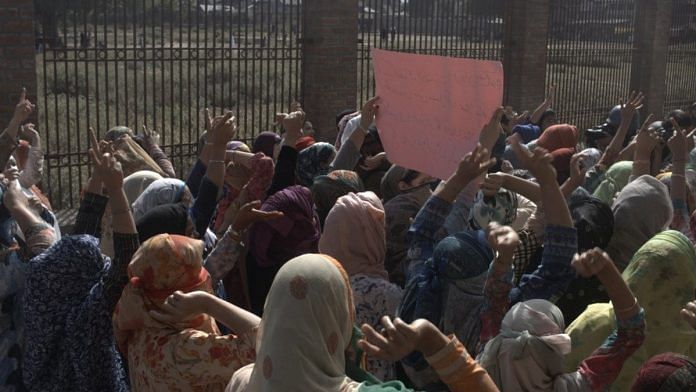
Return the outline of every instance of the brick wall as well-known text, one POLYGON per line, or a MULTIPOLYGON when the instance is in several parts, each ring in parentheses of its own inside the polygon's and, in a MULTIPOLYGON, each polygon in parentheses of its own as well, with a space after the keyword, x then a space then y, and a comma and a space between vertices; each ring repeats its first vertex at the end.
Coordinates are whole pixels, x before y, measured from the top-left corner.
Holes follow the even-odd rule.
POLYGON ((550 0, 507 0, 505 10, 505 30, 503 62, 505 73, 505 104, 510 105, 519 110, 533 110, 538 104, 544 100, 546 75, 548 22, 550 6, 550 0))
POLYGON ((335 115, 346 108, 355 108, 357 103, 357 56, 358 4, 357 0, 303 0, 304 12, 303 92, 304 100, 303 105, 317 132, 318 139, 333 142, 336 134, 335 115))
POLYGON ((10 119, 22 87, 26 87, 31 101, 36 103, 36 70, 34 50, 34 12, 33 1, 21 0, 0 0, 0 130, 4 127, 10 119))
POLYGON ((668 46, 671 23, 672 0, 637 0, 634 47, 631 71, 631 90, 642 91, 646 94, 642 119, 651 113, 655 114, 656 120, 662 117, 666 91, 666 74, 668 46))

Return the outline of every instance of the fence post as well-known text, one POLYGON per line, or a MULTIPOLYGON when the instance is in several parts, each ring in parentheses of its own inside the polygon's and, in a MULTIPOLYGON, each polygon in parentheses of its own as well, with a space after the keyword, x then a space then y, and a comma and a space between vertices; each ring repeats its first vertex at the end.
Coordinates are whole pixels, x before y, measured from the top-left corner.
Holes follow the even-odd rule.
POLYGON ((357 47, 358 25, 358 0, 303 0, 303 27, 304 33, 302 63, 303 106, 316 130, 318 140, 333 142, 336 135, 335 116, 342 110, 356 107, 357 87, 357 47))
POLYGON ((7 124, 11 117, 18 99, 21 88, 26 86, 29 97, 33 103, 36 103, 36 71, 34 45, 34 6, 33 1, 21 0, 0 0, 0 130, 7 124))
POLYGON ((503 54, 503 65, 505 73, 505 87, 504 102, 519 111, 532 110, 544 99, 547 61, 547 40, 550 9, 550 0, 508 0, 505 4, 505 11, 504 20, 505 30, 503 54))
POLYGON ((636 4, 636 11, 631 72, 631 81, 630 85, 632 90, 645 92, 646 96, 643 112, 647 114, 654 113, 657 121, 662 118, 666 92, 666 76, 667 58, 672 12, 672 0, 638 0, 636 4))

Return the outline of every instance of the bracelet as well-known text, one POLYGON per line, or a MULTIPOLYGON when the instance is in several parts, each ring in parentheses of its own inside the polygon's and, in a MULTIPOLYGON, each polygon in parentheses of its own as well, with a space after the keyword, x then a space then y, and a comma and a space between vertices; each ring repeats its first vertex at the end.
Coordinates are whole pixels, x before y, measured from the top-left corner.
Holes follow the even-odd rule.
POLYGON ((213 163, 220 163, 225 164, 225 161, 223 160, 209 160, 208 163, 209 165, 213 163))
MULTIPOLYGON (((631 306, 624 309, 616 309, 615 307, 614 312, 616 313, 620 313, 624 314, 634 309, 638 303, 637 299, 634 295, 634 302, 631 306)), ((613 306, 613 303, 612 304, 613 306)))

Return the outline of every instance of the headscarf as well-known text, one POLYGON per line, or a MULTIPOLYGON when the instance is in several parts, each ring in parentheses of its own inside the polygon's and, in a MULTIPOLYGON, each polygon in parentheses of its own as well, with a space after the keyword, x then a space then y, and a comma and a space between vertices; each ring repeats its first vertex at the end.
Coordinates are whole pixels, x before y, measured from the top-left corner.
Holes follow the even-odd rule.
POLYGON ((538 138, 541 134, 541 130, 539 126, 529 123, 531 124, 525 124, 517 125, 512 129, 512 134, 519 134, 524 144, 528 143, 538 138))
POLYGON ((692 391, 696 390, 696 361, 685 356, 673 353, 663 353, 653 357, 640 367, 631 391, 632 392, 675 392, 692 391))
POLYGON ((345 371, 345 351, 351 342, 354 311, 351 292, 346 273, 330 257, 314 254, 305 254, 289 261, 278 271, 268 294, 258 337, 256 362, 233 376, 230 385, 234 385, 234 391, 338 391, 348 380, 345 371), (247 380, 242 379, 246 369, 247 380))
POLYGON ((239 151, 249 153, 251 153, 251 151, 247 145, 243 142, 235 140, 228 142, 226 149, 228 151, 239 151))
POLYGON ((429 186, 422 186, 398 195, 384 204, 385 214, 387 247, 386 249, 385 266, 389 274, 389 280, 403 287, 405 285, 406 273, 406 269, 408 262, 408 250, 410 246, 407 236, 411 223, 411 219, 414 219, 425 203, 431 195, 429 186))
POLYGON ((580 155, 583 159, 583 167, 587 168, 591 168, 597 164, 601 158, 602 153, 599 149, 595 148, 586 148, 580 152, 580 155))
POLYGON ((275 145, 280 143, 282 138, 273 132, 263 132, 257 136, 253 143, 252 150, 253 153, 262 152, 269 157, 274 157, 274 151, 275 145))
POLYGON ((188 193, 189 199, 192 199, 184 182, 178 179, 162 179, 157 180, 150 184, 132 204, 133 216, 136 221, 143 217, 147 212, 158 206, 166 204, 177 203, 181 201, 184 196, 188 193))
POLYGON ((571 348, 571 338, 564 332, 565 326, 562 313, 555 305, 545 300, 536 299, 518 303, 509 310, 502 321, 500 334, 488 342, 479 358, 480 364, 486 369, 493 380, 502 391, 553 391, 557 382, 556 378, 563 374, 563 356, 569 353, 571 348))
POLYGON ((571 160, 576 151, 575 148, 559 148, 561 149, 554 150, 551 154, 553 158, 552 164, 557 172, 557 183, 562 184, 570 177, 571 167, 571 160))
MULTIPOLYGON (((612 237, 614 226, 614 216, 610 207, 596 198, 590 195, 582 188, 578 188, 571 196, 568 202, 569 209, 578 235, 578 252, 583 252, 597 247, 605 250, 612 237)), ((565 321, 571 322, 577 318, 590 304, 609 301, 609 297, 605 289, 596 277, 585 278, 578 275, 572 282, 556 304, 562 310, 565 321)))
POLYGON ((651 238, 661 231, 667 228, 673 217, 673 207, 666 187, 659 180, 645 174, 627 185, 621 192, 614 203, 612 208, 614 216, 614 232, 611 240, 606 249, 621 272, 626 267, 636 251, 651 238))
POLYGON ((113 317, 114 331, 119 349, 129 359, 129 373, 133 390, 171 390, 176 387, 191 390, 205 386, 211 389, 222 390, 236 369, 253 361, 251 350, 242 343, 244 339, 229 340, 221 336, 213 318, 206 314, 200 314, 194 317, 172 323, 161 323, 150 316, 150 311, 162 311, 165 300, 177 290, 187 293, 195 291, 213 293, 211 277, 202 265, 204 245, 201 241, 182 236, 163 234, 146 241, 137 251, 128 267, 129 282, 124 289, 113 317))
POLYGON ((142 243, 155 236, 164 233, 182 235, 186 235, 187 227, 189 219, 188 210, 186 206, 180 203, 172 203, 158 206, 151 209, 136 221, 136 225, 140 241, 142 243))
POLYGON ((611 205, 613 203, 616 196, 628 183, 632 172, 633 163, 630 161, 621 161, 612 165, 605 174, 605 177, 594 192, 593 195, 603 202, 611 205))
POLYGON ((306 136, 299 138, 296 143, 296 150, 301 151, 315 144, 317 142, 316 141, 313 137, 309 136, 306 136))
MULTIPOLYGON (((696 357, 696 342, 693 329, 680 317, 680 310, 685 303, 692 300, 696 286, 696 252, 691 242, 682 233, 670 230, 658 234, 639 249, 624 272, 623 277, 645 312, 647 334, 642 346, 624 363, 621 373, 610 390, 619 391, 628 391, 641 365, 654 355, 670 351, 692 357, 696 357)), ((573 341, 573 352, 566 357, 566 368, 577 369, 578 364, 603 342, 615 327, 615 317, 611 304, 596 304, 590 306, 567 330, 573 341)))
POLYGON ((123 188, 129 203, 130 204, 134 203, 137 198, 144 192, 147 187, 155 181, 163 179, 159 174, 149 171, 138 171, 125 178, 123 182, 123 188))
POLYGON ((299 185, 311 187, 315 178, 319 176, 328 174, 330 165, 336 154, 334 146, 328 143, 321 142, 313 145, 303 150, 298 154, 297 165, 297 181, 299 185))
POLYGON ((549 127, 545 130, 537 140, 536 145, 537 147, 541 147, 551 152, 563 148, 575 148, 578 141, 578 132, 575 126, 567 124, 557 124, 549 127))
POLYGON ((155 172, 163 177, 167 177, 160 167, 138 143, 128 135, 124 135, 113 142, 114 156, 121 164, 124 176, 128 176, 138 171, 145 170, 155 172))
POLYGON ((405 168, 397 165, 392 165, 391 167, 382 178, 380 186, 381 193, 383 202, 386 204, 387 203, 402 192, 399 187, 399 183, 401 182, 405 175, 409 170, 405 168))
POLYGON ((482 191, 478 191, 469 215, 469 225, 474 230, 478 230, 486 228, 490 222, 497 222, 503 225, 507 225, 511 223, 515 220, 517 215, 518 201, 517 194, 501 187, 496 194, 492 196, 485 196, 482 191))
POLYGON ((386 252, 385 219, 384 207, 378 197, 372 192, 350 193, 339 198, 327 218, 323 233, 319 242, 319 251, 341 261, 342 265, 350 277, 359 274, 388 280, 388 274, 384 266, 384 261, 386 252))
POLYGON ((120 357, 115 348, 113 331, 111 325, 112 305, 104 293, 107 277, 114 274, 111 261, 100 253, 97 238, 85 235, 65 237, 29 262, 26 283, 26 294, 24 298, 25 326, 24 381, 28 390, 128 391, 126 374, 120 357))
POLYGON ((324 227, 326 218, 336 202, 338 198, 351 192, 356 193, 364 191, 364 186, 358 174, 352 171, 342 170, 338 170, 332 172, 325 176, 320 176, 315 179, 311 189, 313 198, 322 229, 324 227))
POLYGON ((310 190, 300 186, 292 186, 278 192, 268 198, 261 207, 261 211, 280 211, 284 213, 283 217, 264 222, 255 223, 249 230, 249 241, 250 251, 257 264, 262 267, 278 266, 299 255, 306 253, 316 252, 321 231, 318 217, 315 212, 310 190))
POLYGON ((125 126, 115 126, 110 129, 104 136, 104 140, 113 142, 119 139, 124 136, 134 137, 135 136, 133 132, 129 127, 125 126))

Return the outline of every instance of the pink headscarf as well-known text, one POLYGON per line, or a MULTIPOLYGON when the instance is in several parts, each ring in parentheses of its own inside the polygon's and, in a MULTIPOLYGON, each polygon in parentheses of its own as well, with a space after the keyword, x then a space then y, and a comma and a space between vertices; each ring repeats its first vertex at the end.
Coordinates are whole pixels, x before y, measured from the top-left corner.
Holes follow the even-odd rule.
POLYGON ((379 198, 372 192, 350 193, 339 198, 327 217, 323 233, 319 243, 319 249, 321 253, 329 255, 341 262, 347 273, 351 276, 362 274, 373 277, 388 279, 388 274, 384 265, 386 249, 385 215, 383 206, 379 198))

